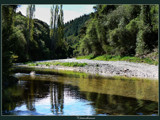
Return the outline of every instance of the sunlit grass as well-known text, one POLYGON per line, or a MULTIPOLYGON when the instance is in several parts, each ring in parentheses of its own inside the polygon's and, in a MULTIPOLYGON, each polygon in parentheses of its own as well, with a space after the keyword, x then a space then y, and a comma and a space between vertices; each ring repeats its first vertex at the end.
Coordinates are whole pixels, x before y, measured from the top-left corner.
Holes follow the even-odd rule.
POLYGON ((94 57, 93 55, 90 55, 86 56, 78 56, 77 59, 86 59, 95 60, 110 61, 125 61, 139 63, 144 63, 158 65, 158 61, 151 60, 150 58, 141 58, 137 57, 125 56, 126 57, 116 56, 106 55, 98 56, 94 57))
POLYGON ((73 62, 64 62, 66 63, 60 62, 34 62, 36 63, 31 62, 30 63, 26 63, 26 65, 31 66, 38 66, 42 65, 43 67, 43 65, 47 66, 56 65, 64 66, 73 67, 83 67, 87 65, 87 63, 83 63, 73 62))
POLYGON ((87 56, 78 56, 77 59, 94 59, 94 55, 92 54, 91 54, 87 56))

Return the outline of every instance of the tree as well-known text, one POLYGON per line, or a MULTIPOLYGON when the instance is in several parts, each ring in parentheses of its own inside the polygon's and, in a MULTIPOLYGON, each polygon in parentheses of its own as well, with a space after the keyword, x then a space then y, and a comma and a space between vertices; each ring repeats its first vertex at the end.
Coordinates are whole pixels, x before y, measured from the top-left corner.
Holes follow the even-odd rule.
POLYGON ((54 4, 51 8, 51 16, 50 31, 51 45, 50 50, 51 50, 53 55, 51 56, 54 58, 62 58, 66 57, 66 43, 64 39, 64 24, 63 20, 64 22, 63 13, 63 7, 61 4, 60 6, 58 5, 54 6, 54 4))
MULTIPOLYGON (((13 50, 15 46, 15 44, 12 44, 14 41, 12 37, 15 32, 14 29, 14 20, 16 8, 19 6, 16 5, 3 5, 2 8, 2 44, 3 42, 2 47, 2 72, 3 88, 8 87, 6 86, 11 85, 17 81, 18 80, 14 78, 9 75, 11 71, 10 72, 11 65, 12 67, 13 57, 13 50)), ((17 34, 14 35, 17 37, 17 34)), ((3 89, 2 92, 4 92, 3 89)))
POLYGON ((150 52, 154 49, 158 42, 158 35, 154 30, 153 26, 154 24, 152 26, 152 17, 153 15, 151 14, 157 14, 155 13, 151 13, 152 7, 155 7, 153 6, 145 5, 141 5, 140 19, 139 23, 140 23, 139 27, 139 31, 137 35, 137 41, 136 45, 137 43, 136 52, 137 56, 144 55, 148 54, 150 52))
POLYGON ((58 24, 57 26, 58 22, 57 24, 58 20, 59 5, 58 7, 58 5, 53 5, 51 8, 50 12, 51 12, 50 27, 50 37, 51 43, 50 50, 53 58, 54 55, 54 51, 56 46, 57 36, 57 30, 58 24))
POLYGON ((50 46, 51 44, 50 48, 52 51, 53 47, 54 33, 55 31, 55 21, 54 20, 55 16, 53 15, 55 15, 54 4, 51 8, 50 12, 51 12, 50 26, 50 36, 51 42, 50 46))
POLYGON ((12 38, 10 37, 14 32, 14 21, 15 11, 18 6, 16 5, 3 5, 2 8, 2 44, 3 42, 2 47, 2 63, 3 75, 5 74, 9 74, 9 68, 11 67, 12 63, 12 57, 13 53, 12 51, 14 46, 12 44, 11 46, 12 38))
POLYGON ((31 50, 30 49, 31 43, 33 40, 33 34, 34 20, 33 21, 35 9, 35 5, 31 5, 33 4, 29 5, 28 4, 27 11, 27 43, 26 50, 27 48, 26 52, 27 50, 27 54, 30 54, 31 50))
MULTIPOLYGON (((33 39, 34 40, 30 41, 30 47, 29 45, 30 51, 29 55, 28 53, 28 58, 30 58, 30 60, 39 60, 50 59, 50 49, 49 51, 50 45, 49 28, 48 24, 40 20, 36 19, 34 19, 33 37, 33 39)), ((28 18, 20 13, 16 13, 15 24, 16 29, 15 30, 19 35, 24 36, 25 41, 18 42, 17 39, 14 40, 18 46, 19 43, 22 45, 18 47, 15 47, 14 51, 16 51, 16 55, 18 56, 18 61, 16 62, 25 62, 27 61, 27 57, 26 44, 27 43, 26 40, 27 39, 26 32, 26 22, 28 18)), ((23 37, 18 37, 21 38, 23 37)))
POLYGON ((157 49, 158 43, 158 21, 157 23, 158 17, 158 10, 157 5, 98 5, 94 7, 95 11, 91 16, 93 16, 88 20, 88 24, 85 25, 85 32, 83 29, 79 30, 83 32, 84 33, 80 35, 79 52, 80 54, 85 55, 91 54, 98 55, 107 54, 125 56, 135 56, 133 55, 142 56, 150 53, 156 49, 157 49))

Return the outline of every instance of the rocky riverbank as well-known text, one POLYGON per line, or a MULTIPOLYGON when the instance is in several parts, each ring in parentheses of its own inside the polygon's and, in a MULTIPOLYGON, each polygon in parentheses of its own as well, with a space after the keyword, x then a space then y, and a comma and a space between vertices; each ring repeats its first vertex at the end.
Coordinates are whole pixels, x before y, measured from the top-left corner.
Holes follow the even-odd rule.
MULTIPOLYGON (((58 66, 54 65, 47 67, 49 66, 42 65, 36 66, 34 67, 43 68, 51 68, 61 70, 68 70, 82 72, 93 74, 97 74, 105 76, 120 76, 133 77, 142 78, 153 79, 158 80, 158 66, 141 63, 135 63, 123 61, 106 61, 90 60, 84 59, 78 60, 74 58, 70 59, 64 59, 56 60, 40 61, 37 62, 74 62, 83 63, 87 63, 87 65, 83 67, 70 67, 58 66)), ((27 65, 20 64, 18 65, 17 63, 17 66, 25 66, 27 65)))

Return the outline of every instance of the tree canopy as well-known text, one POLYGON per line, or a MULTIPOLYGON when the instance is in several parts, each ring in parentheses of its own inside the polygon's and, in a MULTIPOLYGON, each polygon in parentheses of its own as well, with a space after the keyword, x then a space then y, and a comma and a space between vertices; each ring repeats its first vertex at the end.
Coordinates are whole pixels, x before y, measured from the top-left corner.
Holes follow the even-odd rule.
POLYGON ((158 6, 156 5, 98 5, 94 7, 95 11, 96 12, 91 14, 92 17, 90 18, 86 24, 86 29, 84 35, 81 35, 79 48, 78 50, 80 55, 85 55, 92 54, 96 56, 99 55, 108 54, 112 55, 129 56, 141 56, 146 55, 154 51, 158 46, 158 6))

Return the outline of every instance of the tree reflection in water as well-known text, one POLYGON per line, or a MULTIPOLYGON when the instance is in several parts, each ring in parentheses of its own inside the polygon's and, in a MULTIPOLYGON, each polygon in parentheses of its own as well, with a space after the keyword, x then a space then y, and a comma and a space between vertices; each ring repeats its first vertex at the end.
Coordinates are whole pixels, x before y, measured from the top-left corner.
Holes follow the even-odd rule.
MULTIPOLYGON (((97 92, 94 91, 100 89, 100 86, 98 86, 94 87, 94 85, 98 85, 91 80, 93 79, 84 80, 82 79, 78 80, 78 78, 70 80, 70 82, 68 78, 55 77, 54 75, 54 81, 39 80, 40 75, 38 78, 31 79, 30 76, 25 76, 25 80, 20 82, 23 84, 18 84, 17 86, 11 87, 3 91, 3 114, 13 114, 18 115, 18 114, 14 112, 16 111, 17 107, 20 107, 24 105, 26 106, 26 110, 35 113, 40 109, 48 110, 47 105, 49 106, 49 109, 53 116, 54 115, 65 115, 68 113, 65 111, 72 111, 74 116, 74 111, 71 109, 68 110, 66 103, 66 101, 69 97, 73 99, 77 102, 75 102, 74 110, 81 112, 81 110, 79 102, 83 103, 84 102, 86 107, 90 106, 92 111, 90 115, 136 115, 140 114, 147 115, 158 114, 158 102, 149 100, 138 99, 126 96, 115 95, 106 93, 107 94, 104 93, 106 88, 102 87, 105 89, 98 91, 102 91, 102 93, 97 91, 97 92), (48 103, 45 103, 41 102, 42 106, 42 108, 38 107, 37 103, 42 100, 48 100, 49 97, 49 101, 45 101, 48 103), (83 86, 87 87, 88 84, 90 84, 89 88, 88 89, 83 86), (94 88, 91 89, 91 86, 94 88), (77 107, 76 109, 75 107, 76 105, 77 107)), ((137 92, 140 92, 144 94, 145 88, 144 90, 140 90, 140 88, 133 87, 139 90, 134 92, 138 94, 136 95, 141 95, 137 92)), ((106 83, 111 84, 111 81, 103 81, 106 83)), ((41 78, 44 77, 45 76, 41 76, 41 78)), ((148 83, 145 85, 149 85, 148 83)), ((148 89, 152 90, 152 88, 148 89)), ((112 89, 107 89, 110 90, 112 89)), ((114 92, 109 92, 112 93, 114 92)), ((140 97, 142 96, 137 96, 140 97)))
POLYGON ((51 106, 51 112, 52 110, 53 114, 58 115, 59 114, 63 114, 63 110, 64 98, 64 85, 63 84, 59 84, 55 83, 56 84, 50 83, 50 92, 51 106))

